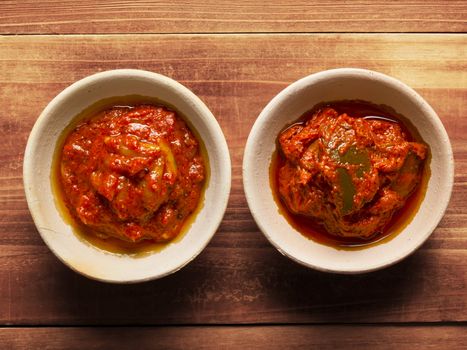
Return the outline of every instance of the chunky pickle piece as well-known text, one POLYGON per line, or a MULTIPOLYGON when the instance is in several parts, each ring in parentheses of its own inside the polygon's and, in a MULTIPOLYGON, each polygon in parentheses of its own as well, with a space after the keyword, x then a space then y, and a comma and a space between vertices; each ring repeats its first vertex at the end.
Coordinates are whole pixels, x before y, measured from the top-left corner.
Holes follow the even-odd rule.
POLYGON ((337 171, 339 178, 339 183, 340 191, 342 198, 342 202, 343 202, 341 210, 342 214, 345 215, 352 211, 353 207, 353 202, 354 196, 356 192, 355 187, 352 181, 352 177, 349 175, 348 171, 344 168, 338 168, 337 171))
POLYGON ((121 220, 135 219, 146 221, 167 201, 171 190, 177 178, 177 164, 171 149, 163 139, 159 139, 155 142, 142 141, 138 136, 132 135, 118 135, 104 137, 104 143, 110 150, 112 154, 102 166, 107 167, 106 171, 95 171, 91 176, 91 183, 98 193, 108 200, 113 211, 121 220), (126 203, 132 203, 131 209, 127 208, 126 203), (142 199, 137 201, 132 200, 138 197, 142 199), (118 185, 113 181, 109 181, 118 179, 118 185))
POLYGON ((412 193, 419 181, 421 169, 423 164, 423 160, 419 158, 416 154, 410 151, 407 156, 401 169, 399 170, 398 175, 391 185, 391 189, 392 189, 402 197, 406 197, 412 193))

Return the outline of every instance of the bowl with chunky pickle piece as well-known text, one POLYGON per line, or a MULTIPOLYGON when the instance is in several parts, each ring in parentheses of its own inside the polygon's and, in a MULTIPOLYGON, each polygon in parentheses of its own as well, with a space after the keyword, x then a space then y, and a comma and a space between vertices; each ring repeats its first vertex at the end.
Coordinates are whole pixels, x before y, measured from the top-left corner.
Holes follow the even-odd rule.
POLYGON ((359 273, 372 271, 394 264, 412 253, 425 242, 438 225, 448 205, 453 185, 454 167, 452 151, 447 133, 433 108, 414 90, 399 80, 377 72, 362 69, 342 68, 315 73, 291 84, 271 100, 258 117, 249 135, 244 154, 243 167, 244 190, 252 214, 260 229, 268 239, 282 254, 310 268, 337 273, 359 273), (397 225, 389 226, 394 221, 398 221, 397 225))

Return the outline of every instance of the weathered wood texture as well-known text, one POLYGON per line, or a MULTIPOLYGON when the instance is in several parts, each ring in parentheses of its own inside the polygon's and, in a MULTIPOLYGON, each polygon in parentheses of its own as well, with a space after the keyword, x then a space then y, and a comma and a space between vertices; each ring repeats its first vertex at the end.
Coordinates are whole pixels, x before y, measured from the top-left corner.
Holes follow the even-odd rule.
POLYGON ((122 33, 159 33, 282 32, 286 33, 311 32, 467 32, 467 5, 465 1, 422 0, 408 1, 333 1, 326 0, 314 1, 270 1, 266 2, 210 0, 199 2, 192 2, 180 0, 149 2, 144 0, 122 1, 95 1, 18 0, 0 2, 0 33, 9 34, 122 33))
POLYGON ((227 327, 168 327, 156 328, 150 327, 128 328, 20 328, 0 329, 0 342, 5 348, 18 350, 36 348, 45 348, 49 350, 62 349, 146 349, 262 349, 303 349, 318 348, 322 350, 333 349, 396 349, 400 350, 425 349, 465 349, 467 338, 466 328, 458 326, 436 326, 432 327, 408 326, 404 327, 390 326, 279 326, 227 327))
MULTIPOLYGON (((276 323, 467 321, 467 153, 465 112, 467 97, 466 37, 462 35, 329 35, 229 35, 53 36, 12 36, 0 38, 0 185, 0 323, 14 325, 155 324, 276 323), (56 94, 69 84, 91 73, 114 68, 140 68, 162 73, 182 82, 202 98, 220 122, 230 147, 233 164, 233 187, 226 215, 216 236, 204 252, 193 262, 176 274, 157 281, 136 285, 108 285, 89 280, 74 273, 57 260, 42 242, 31 219, 24 197, 22 183, 22 157, 28 134, 39 113, 56 94), (455 190, 446 215, 428 242, 410 258, 386 270, 358 276, 344 276, 320 273, 302 267, 282 256, 269 244, 258 230, 248 210, 242 189, 241 166, 243 148, 249 131, 256 117, 268 101, 289 83, 303 76, 320 70, 344 66, 363 67, 387 73, 411 85, 428 100, 439 114, 451 138, 456 162, 455 190)), ((79 334, 88 330, 70 330, 79 334)), ((432 337, 427 330, 423 336, 432 337)), ((33 330, 38 334, 47 330, 33 330)))

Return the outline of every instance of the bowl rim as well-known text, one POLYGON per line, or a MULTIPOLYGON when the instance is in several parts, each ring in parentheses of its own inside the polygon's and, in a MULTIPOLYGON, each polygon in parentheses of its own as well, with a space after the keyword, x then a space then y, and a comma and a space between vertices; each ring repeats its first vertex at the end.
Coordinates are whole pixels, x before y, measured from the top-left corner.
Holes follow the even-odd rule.
MULTIPOLYGON (((412 88, 398 79, 376 71, 359 68, 336 68, 327 70, 316 72, 296 80, 282 90, 269 101, 257 118, 249 134, 244 151, 242 169, 242 176, 245 195, 249 209, 258 227, 267 239, 281 254, 302 265, 323 272, 343 274, 357 274, 366 273, 378 270, 394 265, 417 251, 431 235, 438 225, 445 213, 451 198, 454 181, 454 161, 451 143, 448 135, 438 115, 425 99, 412 88), (295 90, 306 87, 319 81, 338 78, 351 77, 368 79, 386 83, 392 88, 401 91, 415 101, 434 124, 445 141, 445 155, 449 160, 443 189, 449 193, 440 204, 435 221, 407 252, 402 252, 367 268, 342 268, 338 269, 322 266, 318 263, 306 261, 297 257, 290 251, 281 246, 269 233, 269 229, 262 218, 256 207, 256 200, 250 190, 254 185, 249 174, 249 163, 254 156, 254 143, 256 135, 268 120, 271 113, 279 105, 286 101, 295 90)), ((315 244, 321 244, 311 240, 315 244)))
MULTIPOLYGON (((115 69, 94 73, 74 82, 58 93, 44 108, 35 122, 28 137, 23 160, 23 185, 27 203, 36 228, 45 244, 59 260, 72 270, 90 279, 102 282, 120 284, 130 284, 159 279, 178 271, 190 263, 204 250, 218 230, 226 211, 231 189, 231 174, 232 170, 230 154, 225 136, 217 120, 203 101, 188 88, 177 81, 162 74, 150 71, 137 69, 115 69), (97 84, 101 81, 111 78, 126 79, 136 78, 148 79, 161 84, 166 88, 170 87, 182 96, 198 109, 200 117, 208 129, 212 130, 213 141, 223 155, 220 160, 219 165, 222 174, 219 187, 223 190, 220 194, 216 206, 219 210, 214 222, 212 232, 201 243, 189 258, 177 263, 175 267, 161 273, 140 278, 116 279, 96 276, 75 266, 60 255, 54 245, 45 233, 45 229, 41 225, 41 217, 32 206, 33 201, 38 199, 34 197, 32 188, 29 184, 33 183, 34 171, 31 160, 34 155, 42 129, 54 115, 54 109, 65 99, 91 84, 97 84)), ((89 106, 96 102, 90 101, 89 106)), ((213 168, 211 164, 211 172, 213 168)))

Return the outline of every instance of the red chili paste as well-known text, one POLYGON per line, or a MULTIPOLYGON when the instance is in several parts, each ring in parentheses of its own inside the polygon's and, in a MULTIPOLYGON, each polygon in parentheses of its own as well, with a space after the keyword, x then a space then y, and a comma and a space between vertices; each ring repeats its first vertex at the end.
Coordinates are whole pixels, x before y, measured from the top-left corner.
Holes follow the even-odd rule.
POLYGON ((162 106, 148 105, 136 105, 134 106, 117 106, 104 110, 78 125, 66 138, 60 158, 60 181, 65 203, 69 211, 79 224, 91 229, 97 236, 104 237, 111 236, 125 241, 134 242, 145 240, 156 242, 167 242, 177 236, 186 220, 196 208, 200 199, 205 178, 205 165, 200 152, 199 142, 183 120, 174 112, 162 106))

